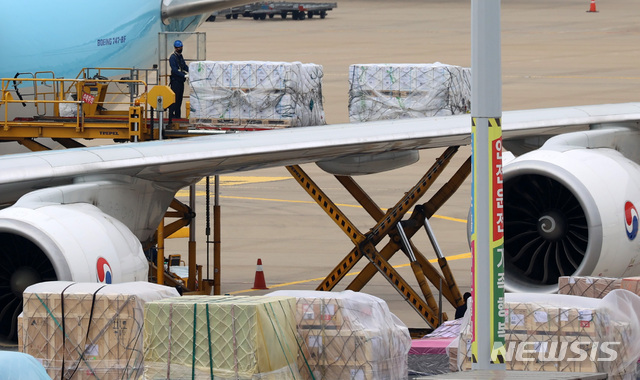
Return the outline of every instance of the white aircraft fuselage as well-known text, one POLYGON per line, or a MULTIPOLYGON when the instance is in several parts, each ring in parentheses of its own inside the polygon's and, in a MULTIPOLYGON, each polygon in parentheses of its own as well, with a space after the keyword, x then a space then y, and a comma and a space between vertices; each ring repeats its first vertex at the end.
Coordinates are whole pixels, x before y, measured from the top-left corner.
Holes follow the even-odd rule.
POLYGON ((152 64, 157 63, 158 32, 193 32, 207 18, 210 12, 249 2, 241 0, 156 0, 132 2, 125 0, 66 0, 62 2, 43 0, 27 1, 14 1, 3 3, 0 15, 0 29, 4 37, 0 41, 0 50, 3 58, 0 64, 0 78, 12 78, 18 73, 33 73, 43 71, 53 71, 57 77, 75 78, 81 69, 87 67, 105 67, 150 68, 152 64))

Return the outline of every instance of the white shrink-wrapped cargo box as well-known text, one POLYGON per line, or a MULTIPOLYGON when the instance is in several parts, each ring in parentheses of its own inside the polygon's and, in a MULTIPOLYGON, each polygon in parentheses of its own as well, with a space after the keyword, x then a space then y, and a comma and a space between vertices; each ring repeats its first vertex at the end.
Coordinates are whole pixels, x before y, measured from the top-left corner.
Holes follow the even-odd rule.
POLYGON ((578 296, 594 298, 603 298, 610 292, 616 289, 620 289, 623 279, 619 278, 598 277, 586 276, 562 276, 558 278, 558 283, 559 287, 558 294, 574 295, 578 296))
POLYGON ((377 297, 353 291, 333 292, 283 290, 270 293, 269 296, 289 296, 296 297, 296 314, 297 326, 300 337, 300 354, 298 358, 298 366, 303 379, 326 380, 358 379, 363 380, 386 379, 406 379, 408 375, 408 353, 411 346, 411 339, 407 327, 389 310, 385 301, 377 297))
MULTIPOLYGON (((603 299, 567 295, 512 293, 506 294, 505 307, 505 335, 506 347, 502 353, 507 370, 567 372, 602 372, 608 374, 608 379, 636 379, 637 371, 637 363, 640 356, 640 297, 626 290, 619 289, 610 291, 603 299)), ((457 370, 471 370, 471 347, 472 333, 468 313, 464 317, 457 352, 457 370)))
POLYGON ((34 357, 42 363, 51 378, 96 379, 114 379, 137 378, 143 374, 143 341, 142 336, 144 316, 144 302, 179 296, 175 288, 144 282, 134 282, 108 285, 95 283, 78 283, 63 281, 54 281, 35 284, 27 288, 23 294, 24 307, 21 320, 22 326, 19 338, 24 352, 34 357))
POLYGON ((349 114, 351 122, 361 122, 368 121, 452 115, 465 113, 470 111, 471 90, 471 69, 462 67, 437 63, 431 64, 361 64, 351 65, 349 69, 349 114))
POLYGON ((300 379, 296 359, 298 352, 295 325, 295 299, 291 297, 195 296, 187 296, 147 303, 145 307, 145 379, 197 379, 244 380, 271 379, 275 380, 300 379))
POLYGON ((314 64, 305 64, 296 62, 225 61, 199 61, 190 63, 190 122, 196 126, 225 127, 231 129, 251 129, 324 125, 325 121, 322 99, 322 67, 314 64))

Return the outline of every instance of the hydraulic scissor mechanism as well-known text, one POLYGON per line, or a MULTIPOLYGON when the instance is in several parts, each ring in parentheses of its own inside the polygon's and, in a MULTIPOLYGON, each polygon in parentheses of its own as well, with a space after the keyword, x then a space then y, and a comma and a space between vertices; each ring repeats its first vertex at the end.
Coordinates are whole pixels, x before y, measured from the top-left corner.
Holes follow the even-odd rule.
POLYGON ((380 272, 431 327, 436 327, 446 320, 446 315, 439 316, 440 309, 426 280, 427 278, 455 308, 464 302, 444 257, 440 251, 430 226, 428 220, 462 184, 471 171, 471 158, 467 159, 450 180, 439 189, 429 201, 416 207, 408 220, 402 221, 404 216, 427 191, 457 152, 458 147, 449 147, 437 160, 415 186, 411 189, 391 208, 385 213, 350 176, 335 176, 338 180, 374 219, 376 223, 369 231, 363 234, 351 223, 347 217, 307 175, 299 166, 288 166, 288 170, 297 181, 347 235, 355 246, 351 251, 318 286, 317 290, 330 291, 356 264, 364 256, 370 261, 346 289, 357 291, 361 290, 376 272, 380 272), (412 268, 424 297, 424 300, 398 273, 387 261, 400 249, 404 249, 410 259, 412 268), (423 226, 427 230, 438 259, 442 272, 442 276, 417 249, 411 242, 411 237, 423 226), (375 248, 387 235, 391 238, 382 250, 375 248))
MULTIPOLYGON (((198 284, 202 284, 201 278, 201 266, 195 264, 195 253, 196 251, 195 242, 191 240, 191 234, 190 232, 189 251, 189 274, 186 283, 176 282, 179 278, 171 273, 163 271, 157 271, 157 269, 164 265, 164 240, 184 227, 192 228, 192 222, 195 218, 195 214, 193 208, 174 198, 171 203, 153 239, 145 249, 147 249, 157 244, 157 251, 156 262, 150 263, 150 281, 156 282, 160 284, 165 284, 182 287, 184 291, 196 291, 198 284), (165 218, 177 218, 177 219, 165 225, 165 218)), ((172 265, 171 260, 167 265, 172 265)))
POLYGON ((416 258, 412 245, 404 232, 404 228, 401 221, 396 226, 396 230, 400 238, 401 248, 410 260, 410 265, 420 288, 428 305, 434 313, 438 314, 438 318, 442 317, 443 320, 447 320, 447 314, 440 314, 440 308, 436 302, 432 292, 427 282, 421 267, 416 258))
POLYGON ((165 214, 165 218, 178 218, 178 219, 164 226, 163 234, 165 239, 170 236, 180 229, 189 225, 195 216, 195 214, 189 206, 174 198, 171 203, 169 208, 174 211, 167 211, 165 214))

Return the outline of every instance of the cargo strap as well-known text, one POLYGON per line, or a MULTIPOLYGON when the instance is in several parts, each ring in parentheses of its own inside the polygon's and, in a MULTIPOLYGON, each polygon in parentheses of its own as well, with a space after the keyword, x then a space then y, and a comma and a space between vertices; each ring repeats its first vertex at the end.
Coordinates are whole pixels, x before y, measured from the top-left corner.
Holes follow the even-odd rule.
MULTIPOLYGON (((293 353, 285 340, 287 350, 285 351, 285 348, 282 341, 281 336, 284 337, 284 332, 278 323, 278 329, 276 329, 276 325, 274 323, 275 315, 275 311, 273 310, 273 306, 271 303, 269 306, 271 310, 271 314, 274 318, 269 318, 271 324, 276 337, 280 346, 281 350, 287 359, 287 365, 292 376, 295 380, 295 374, 291 367, 291 364, 288 359, 287 351, 294 357, 293 353)), ((267 314, 269 314, 269 309, 268 311, 266 303, 264 306, 267 311, 267 314)), ((279 301, 279 304, 281 305, 282 301, 279 301)))
MULTIPOLYGON (((316 380, 315 376, 308 361, 306 356, 305 356, 303 348, 301 345, 300 341, 298 339, 299 334, 298 331, 294 330, 290 324, 290 329, 292 333, 296 338, 296 344, 298 351, 302 357, 305 363, 305 365, 309 372, 310 377, 311 375, 311 380, 316 380)), ((284 307, 282 306, 282 302, 279 302, 280 305, 283 312, 284 312, 284 307)))
POLYGON ((171 361, 171 354, 172 332, 172 324, 173 320, 172 316, 173 308, 173 304, 170 304, 169 309, 169 318, 168 339, 168 349, 167 370, 167 379, 171 379, 170 373, 171 361))
POLYGON ((195 380, 195 367, 196 347, 196 343, 197 321, 197 303, 194 303, 193 320, 193 335, 192 342, 193 340, 192 351, 192 380, 195 380))
POLYGON ((207 324, 208 343, 209 349, 209 362, 210 376, 212 380, 214 379, 213 368, 212 350, 211 341, 211 331, 210 320, 209 309, 209 305, 207 302, 206 306, 207 324))
MULTIPOLYGON (((89 333, 91 329, 91 325, 92 323, 95 304, 97 293, 107 285, 103 285, 94 292, 92 296, 92 300, 89 317, 88 325, 85 337, 85 345, 84 343, 85 350, 80 356, 77 362, 74 370, 70 374, 69 378, 72 378, 77 371, 81 362, 86 361, 85 357, 87 345, 87 341, 89 340, 89 333)), ((97 378, 98 378, 97 374, 92 370, 90 369, 91 374, 97 378)), ((89 342, 91 343, 90 347, 92 348, 95 342, 89 342)))
MULTIPOLYGON (((62 316, 62 323, 60 323, 53 313, 49 308, 46 303, 42 300, 38 294, 34 294, 38 299, 47 312, 47 313, 52 319, 55 323, 58 328, 63 332, 63 339, 67 338, 64 327, 64 313, 62 316)), ((89 363, 85 359, 84 361, 90 371, 94 372, 89 363)), ((64 376, 64 364, 61 368, 61 376, 64 376)), ((77 350, 79 355, 81 353, 76 346, 76 352, 77 350)), ((63 345, 63 361, 64 359, 64 343, 63 345)), ((67 288, 72 285, 71 283, 67 288)), ((64 289, 63 292, 64 294, 64 289)))

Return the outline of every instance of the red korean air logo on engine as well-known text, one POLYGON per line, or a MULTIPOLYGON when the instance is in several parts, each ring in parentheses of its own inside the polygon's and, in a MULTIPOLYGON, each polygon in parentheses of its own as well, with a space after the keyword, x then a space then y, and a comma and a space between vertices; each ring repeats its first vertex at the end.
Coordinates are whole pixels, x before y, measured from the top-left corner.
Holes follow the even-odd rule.
POLYGON ((624 209, 625 213, 625 217, 626 231, 629 240, 634 240, 638 233, 639 226, 639 222, 638 213, 635 207, 632 202, 626 201, 624 209))
POLYGON ((112 283, 112 271, 110 265, 106 259, 100 256, 97 261, 97 279, 99 283, 103 283, 110 284, 112 283))

